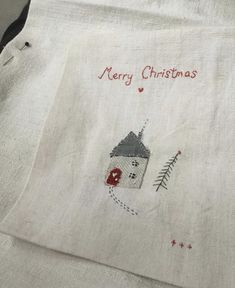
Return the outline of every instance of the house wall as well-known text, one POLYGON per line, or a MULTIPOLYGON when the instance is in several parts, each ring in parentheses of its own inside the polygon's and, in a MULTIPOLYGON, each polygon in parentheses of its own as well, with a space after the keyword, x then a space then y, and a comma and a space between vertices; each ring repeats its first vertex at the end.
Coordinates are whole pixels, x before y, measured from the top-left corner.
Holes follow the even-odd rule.
POLYGON ((122 172, 122 174, 118 184, 117 183, 117 187, 132 188, 141 188, 142 183, 144 174, 147 166, 148 160, 147 158, 134 157, 114 156, 110 158, 110 164, 107 171, 106 178, 104 179, 107 179, 110 174, 110 170, 111 171, 115 168, 119 168, 122 172), (130 173, 133 173, 137 175, 134 179, 129 177, 130 173), (138 162, 138 166, 136 166, 132 165, 133 161, 134 161, 138 162))

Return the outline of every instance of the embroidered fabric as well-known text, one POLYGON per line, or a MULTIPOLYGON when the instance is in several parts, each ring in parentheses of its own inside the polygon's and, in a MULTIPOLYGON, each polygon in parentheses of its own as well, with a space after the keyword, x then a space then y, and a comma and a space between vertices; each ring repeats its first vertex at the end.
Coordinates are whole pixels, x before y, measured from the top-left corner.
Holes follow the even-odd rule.
POLYGON ((23 31, 7 45, 0 57, 0 161, 1 165, 0 178, 0 216, 2 220, 0 230, 7 234, 27 241, 26 246, 5 244, 1 249, 1 282, 6 287, 56 287, 60 276, 69 287, 86 287, 86 283, 98 287, 164 287, 163 281, 182 287, 197 288, 207 287, 234 288, 234 193, 234 178, 232 173, 234 164, 234 103, 233 99, 234 87, 234 3, 229 1, 123 1, 33 0, 29 17, 23 31), (113 281, 110 270, 99 272, 99 265, 95 268, 96 279, 106 280, 86 282, 83 277, 89 269, 67 258, 63 253, 92 260, 99 263, 118 268, 118 277, 127 281, 113 281), (167 159, 179 149, 182 151, 167 183, 167 190, 161 186, 156 194, 153 184, 167 159), (147 66, 154 67, 152 74, 175 68, 179 71, 197 71, 196 77, 167 78, 162 74, 143 79, 140 71, 147 66), (35 267, 30 251, 35 251, 28 242, 44 247, 34 254, 41 262, 43 277, 26 265, 19 265, 21 259, 30 259, 30 263, 35 267), (99 77, 108 66, 123 74, 133 75, 130 85, 125 85, 123 78, 113 74, 111 78, 99 77), (149 121, 141 141, 136 132, 147 117, 149 121), (18 51, 25 41, 32 43, 32 49, 18 51), (70 273, 83 276, 68 279, 69 263, 73 263, 70 273), (14 60, 9 65, 1 66, 13 54, 14 60), (13 270, 10 266, 15 255, 18 260, 13 270), (155 280, 138 277, 131 278, 132 272, 155 280), (48 270, 53 272, 47 283, 48 270), (135 131, 121 144, 130 131, 135 131), (29 275, 33 275, 34 281, 30 281, 29 275), (116 165, 109 166, 115 160, 116 165))

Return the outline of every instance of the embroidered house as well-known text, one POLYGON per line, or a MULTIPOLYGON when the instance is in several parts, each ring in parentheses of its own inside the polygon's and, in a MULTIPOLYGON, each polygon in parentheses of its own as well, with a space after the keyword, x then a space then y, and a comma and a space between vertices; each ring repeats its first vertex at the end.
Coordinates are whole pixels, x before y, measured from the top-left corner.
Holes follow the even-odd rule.
POLYGON ((132 131, 114 148, 110 154, 110 164, 107 172, 105 181, 106 185, 113 186, 129 188, 136 188, 140 189, 142 184, 144 175, 147 167, 149 158, 150 156, 150 152, 145 146, 142 142, 143 130, 137 135, 132 131))

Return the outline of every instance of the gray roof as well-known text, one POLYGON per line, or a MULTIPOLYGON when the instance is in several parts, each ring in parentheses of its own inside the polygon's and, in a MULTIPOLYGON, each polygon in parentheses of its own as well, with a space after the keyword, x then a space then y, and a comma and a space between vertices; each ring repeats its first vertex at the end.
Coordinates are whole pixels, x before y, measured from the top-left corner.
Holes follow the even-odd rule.
POLYGON ((135 133, 131 131, 119 144, 115 147, 114 148, 110 154, 111 157, 116 156, 136 157, 147 158, 149 158, 150 154, 150 152, 144 145, 141 140, 135 133))

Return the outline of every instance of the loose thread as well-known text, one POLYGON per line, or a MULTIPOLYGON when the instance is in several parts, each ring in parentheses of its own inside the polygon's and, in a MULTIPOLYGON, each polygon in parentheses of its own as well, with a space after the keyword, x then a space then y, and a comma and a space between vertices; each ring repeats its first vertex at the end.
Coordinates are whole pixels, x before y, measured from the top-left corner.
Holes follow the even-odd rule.
POLYGON ((5 66, 9 63, 9 62, 13 60, 14 56, 12 56, 2 65, 5 66))

